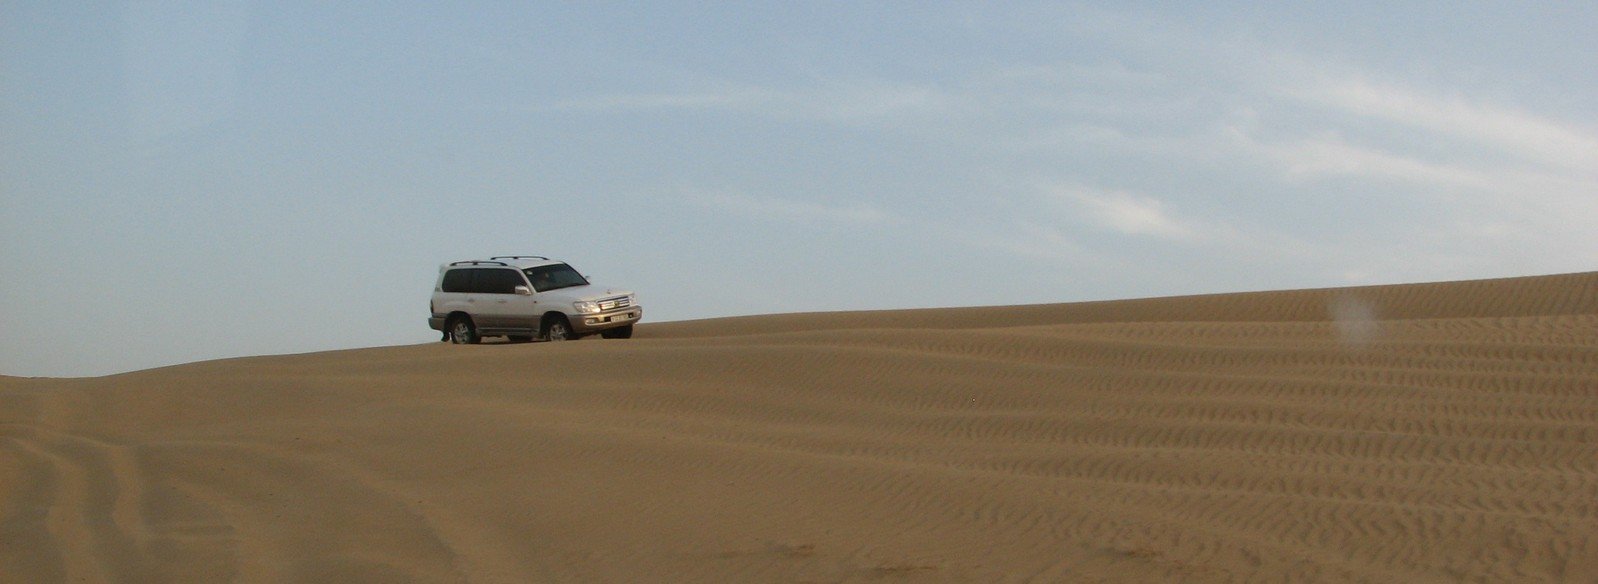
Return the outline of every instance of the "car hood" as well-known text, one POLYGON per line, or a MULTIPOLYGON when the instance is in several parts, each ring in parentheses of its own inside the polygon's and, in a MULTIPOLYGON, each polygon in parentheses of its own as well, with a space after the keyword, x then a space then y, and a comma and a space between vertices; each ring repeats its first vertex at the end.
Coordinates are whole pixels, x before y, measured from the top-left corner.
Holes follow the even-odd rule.
POLYGON ((597 283, 591 283, 587 285, 556 289, 538 294, 539 300, 552 301, 594 301, 606 298, 633 294, 631 290, 597 283))

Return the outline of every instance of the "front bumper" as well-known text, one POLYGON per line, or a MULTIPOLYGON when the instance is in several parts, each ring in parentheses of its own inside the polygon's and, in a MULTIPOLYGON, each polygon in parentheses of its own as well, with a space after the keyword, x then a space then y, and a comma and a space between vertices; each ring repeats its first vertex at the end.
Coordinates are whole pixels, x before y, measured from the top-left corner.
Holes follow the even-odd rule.
POLYGON ((579 334, 583 334, 630 325, 640 320, 643 314, 642 306, 635 305, 606 312, 590 314, 574 314, 569 317, 571 327, 579 334))

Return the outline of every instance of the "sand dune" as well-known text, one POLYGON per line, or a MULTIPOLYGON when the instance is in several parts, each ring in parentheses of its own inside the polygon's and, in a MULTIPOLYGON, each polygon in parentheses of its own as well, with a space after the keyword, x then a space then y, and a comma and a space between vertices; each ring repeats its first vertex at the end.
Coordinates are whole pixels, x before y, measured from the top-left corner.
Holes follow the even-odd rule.
POLYGON ((460 346, 441 344, 214 361, 91 379, 0 379, 0 580, 7 582, 397 582, 995 582, 1304 581, 1327 582, 1598 582, 1598 273, 1499 280, 1015 307, 782 315, 649 325, 630 341, 460 346))

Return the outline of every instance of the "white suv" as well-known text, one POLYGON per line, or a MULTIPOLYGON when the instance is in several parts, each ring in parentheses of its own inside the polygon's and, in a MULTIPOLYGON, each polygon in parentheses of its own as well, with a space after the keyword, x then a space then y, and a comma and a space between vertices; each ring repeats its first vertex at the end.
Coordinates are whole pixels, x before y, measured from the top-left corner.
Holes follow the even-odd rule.
POLYGON ((477 343, 484 336, 507 336, 511 341, 551 340, 572 340, 595 333, 607 338, 630 338, 642 311, 632 292, 592 283, 567 264, 540 256, 498 256, 483 260, 458 261, 441 266, 430 304, 429 327, 442 332, 444 339, 459 344, 477 343))

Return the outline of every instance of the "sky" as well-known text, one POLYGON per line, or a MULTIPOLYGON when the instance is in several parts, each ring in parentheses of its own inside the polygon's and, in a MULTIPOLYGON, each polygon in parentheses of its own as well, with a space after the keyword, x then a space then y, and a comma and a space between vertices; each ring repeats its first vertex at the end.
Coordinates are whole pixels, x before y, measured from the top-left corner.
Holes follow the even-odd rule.
POLYGON ((1598 270, 1598 2, 1446 2, 1204 3, 930 2, 571 3, 531 2, 80 2, 0 0, 0 320, 0 375, 93 376, 226 357, 435 342, 424 308, 441 262, 526 253, 566 260, 596 281, 635 290, 649 322, 772 313, 1044 303, 1533 275, 1598 270))

